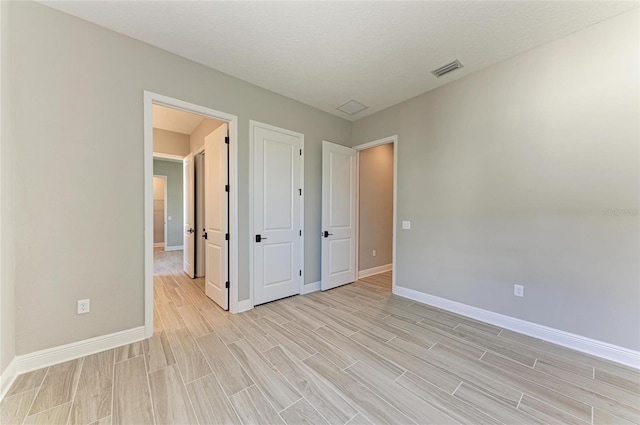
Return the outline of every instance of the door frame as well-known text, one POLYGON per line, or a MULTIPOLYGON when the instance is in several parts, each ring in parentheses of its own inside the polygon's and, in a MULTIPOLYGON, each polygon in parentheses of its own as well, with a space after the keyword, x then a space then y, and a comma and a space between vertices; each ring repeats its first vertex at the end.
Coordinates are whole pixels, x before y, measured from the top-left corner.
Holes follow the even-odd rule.
POLYGON ((253 267, 254 261, 254 224, 253 193, 254 161, 253 157, 254 149, 254 129, 257 127, 284 133, 291 136, 300 138, 302 154, 300 161, 300 187, 302 191, 300 198, 300 226, 302 233, 300 243, 300 265, 302 272, 300 282, 299 294, 303 294, 305 282, 305 266, 304 262, 305 256, 305 242, 304 199, 305 195, 304 180, 304 161, 305 157, 304 138, 304 134, 260 122, 251 119, 249 122, 250 141, 249 146, 249 156, 250 160, 249 171, 249 233, 248 241, 250 247, 249 252, 249 299, 242 302, 247 304, 242 306, 242 311, 248 310, 254 308, 254 271, 253 267))
MULTIPOLYGON (((164 240, 163 247, 164 251, 168 250, 167 249, 167 244, 168 230, 167 232, 168 224, 168 213, 167 209, 168 205, 167 195, 168 195, 167 185, 168 181, 167 176, 163 175, 158 175, 154 174, 153 177, 162 178, 164 181, 164 200, 163 198, 164 206, 164 224, 163 228, 164 234, 164 240)), ((154 247, 155 249, 155 242, 154 247)))
POLYGON ((231 313, 238 313, 238 286, 238 196, 238 117, 234 115, 148 91, 143 91, 144 133, 144 235, 144 274, 145 334, 147 338, 153 336, 153 192, 153 146, 152 105, 156 104, 184 111, 227 122, 229 126, 230 139, 229 182, 230 187, 229 198, 229 222, 230 244, 229 248, 230 266, 228 271, 230 283, 230 302, 229 309, 231 313))
POLYGON ((396 267, 397 261, 396 257, 397 239, 397 190, 398 184, 397 179, 398 165, 398 136, 394 135, 351 147, 357 151, 356 162, 356 254, 355 262, 356 264, 356 276, 358 279, 359 271, 359 258, 360 214, 359 204, 360 192, 360 177, 359 163, 360 151, 387 144, 393 144, 393 155, 394 153, 393 164, 394 168, 393 173, 393 221, 392 244, 392 293, 395 293, 396 283, 396 267))

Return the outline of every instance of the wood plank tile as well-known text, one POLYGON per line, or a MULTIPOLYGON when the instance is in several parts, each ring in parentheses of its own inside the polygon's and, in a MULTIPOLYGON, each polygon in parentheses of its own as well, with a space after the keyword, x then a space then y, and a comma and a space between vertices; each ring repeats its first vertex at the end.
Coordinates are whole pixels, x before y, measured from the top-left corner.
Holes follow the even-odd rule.
POLYGON ((303 362, 332 385, 352 405, 374 423, 399 423, 410 424, 414 422, 394 407, 378 396, 347 373, 339 370, 330 362, 318 354, 308 358, 303 362))
POLYGON ((182 306, 177 308, 177 309, 189 330, 195 339, 196 338, 214 332, 213 328, 204 318, 200 313, 200 311, 192 304, 182 306))
POLYGON ((412 392, 423 399, 430 403, 435 407, 440 409, 446 414, 462 424, 469 424, 496 425, 501 423, 496 419, 477 409, 450 394, 445 392, 409 371, 397 380, 397 384, 412 392))
POLYGON ((200 424, 235 424, 240 425, 241 423, 224 391, 214 375, 210 375, 192 382, 186 385, 187 390, 191 400, 198 420, 200 424))
POLYGON ((581 420, 565 412, 525 394, 524 395, 518 407, 518 409, 523 411, 543 422, 552 425, 554 424, 559 425, 567 424, 578 425, 587 425, 589 422, 581 420))
POLYGON ((604 370, 596 368, 595 371, 595 379, 626 390, 640 395, 640 374, 632 372, 624 371, 604 370))
POLYGON ((317 352, 321 354, 341 369, 343 369, 356 362, 356 359, 312 331, 314 329, 305 329, 302 325, 292 321, 282 325, 282 327, 290 331, 299 339, 317 352))
POLYGON ((281 345, 296 358, 302 360, 316 353, 316 350, 306 344, 289 331, 286 329, 273 322, 268 318, 262 318, 258 323, 261 328, 277 343, 281 345))
POLYGON ((138 424, 153 424, 154 420, 147 376, 143 357, 136 357, 129 360, 115 364, 114 379, 113 402, 112 421, 113 425, 138 424))
POLYGON ((287 408, 280 412, 281 416, 288 425, 321 425, 323 424, 328 425, 329 423, 303 398, 287 408))
POLYGON ((452 423, 458 423, 452 418, 406 389, 381 375, 374 369, 362 362, 359 362, 345 370, 346 372, 368 387, 372 391, 417 423, 451 424, 452 423))
POLYGON ((411 354, 406 352, 405 348, 398 346, 398 341, 395 339, 383 344, 361 332, 353 335, 351 338, 368 347, 393 362, 427 380, 447 392, 452 393, 462 380, 456 376, 451 371, 443 370, 427 362, 428 359, 423 359, 416 357, 411 354))
POLYGON ((617 416, 633 421, 640 421, 640 411, 636 408, 631 407, 586 390, 555 377, 540 372, 490 352, 487 352, 480 362, 494 367, 492 370, 499 374, 511 376, 516 385, 532 387, 527 383, 533 383, 539 391, 536 396, 531 388, 524 392, 557 407, 582 419, 589 421, 591 416, 591 407, 588 408, 588 412, 578 411, 578 405, 567 398, 567 394, 572 399, 587 405, 609 410, 617 416), (555 394, 544 395, 541 387, 550 390, 555 394))
POLYGON ((229 397, 230 396, 254 384, 254 382, 244 370, 228 348, 215 334, 210 334, 197 339, 197 343, 211 367, 221 386, 229 397))
POLYGON ((176 364, 175 358, 168 339, 167 333, 163 331, 159 333, 154 333, 152 337, 144 340, 143 343, 143 349, 147 372, 148 374, 171 365, 176 364))
POLYGON ((42 383, 49 368, 44 368, 38 370, 22 374, 18 376, 7 393, 5 397, 9 397, 16 394, 34 389, 38 389, 42 383))
POLYGON ((350 425, 373 425, 373 423, 362 414, 360 413, 359 413, 346 424, 350 425))
POLYGON ((38 390, 37 388, 21 392, 12 396, 6 396, 0 403, 0 423, 6 425, 21 425, 26 417, 29 410, 38 390))
POLYGON ((31 415, 26 418, 23 425, 49 425, 66 424, 68 419, 71 406, 71 402, 67 402, 31 415))
POLYGON ((113 380, 114 356, 114 350, 110 350, 85 357, 80 376, 76 393, 71 410, 69 421, 70 425, 84 425, 92 423, 104 417, 111 415, 113 380))
POLYGON ((149 382, 153 407, 155 415, 156 424, 160 425, 163 424, 171 425, 176 424, 195 424, 197 420, 190 401, 185 387, 180 376, 176 365, 172 365, 165 368, 161 369, 149 374, 149 382))
POLYGON ((187 383, 205 376, 213 372, 212 371, 195 341, 186 327, 181 329, 168 332, 168 337, 176 362, 179 367, 183 380, 187 383))
POLYGON ((230 397, 231 402, 238 413, 243 424, 250 425, 268 424, 273 425, 284 424, 283 420, 269 403, 265 397, 256 386, 252 386, 230 397))
POLYGON ((163 326, 164 330, 169 331, 183 328, 187 327, 184 321, 178 312, 176 305, 172 302, 164 304, 158 304, 158 312, 162 321, 163 326))
POLYGON ((358 331, 358 329, 354 326, 345 321, 339 319, 327 314, 324 312, 320 312, 311 307, 304 305, 296 307, 301 311, 308 316, 313 318, 326 325, 330 325, 338 332, 345 336, 348 336, 358 331))
POLYGON ((274 339, 269 336, 269 334, 259 327, 255 322, 251 321, 250 323, 240 323, 236 325, 239 330, 243 335, 258 351, 263 352, 272 348, 278 344, 274 339))
POLYGON ((390 379, 394 379, 400 376, 406 370, 394 363, 387 358, 369 349, 352 339, 345 337, 329 326, 325 326, 314 331, 316 333, 332 344, 339 348, 358 360, 363 361, 375 367, 380 372, 390 379))
POLYGON ((83 359, 74 360, 51 366, 44 380, 29 412, 30 416, 73 400, 81 370, 83 359))
POLYGON ((251 378, 256 385, 277 411, 282 410, 301 398, 301 396, 295 389, 257 350, 244 340, 228 345, 231 352, 251 378))
POLYGON ((593 417, 593 425, 637 425, 637 422, 632 422, 618 417, 605 410, 596 408, 595 407, 593 417))
POLYGON ((99 419, 99 420, 92 423, 91 425, 111 425, 112 421, 111 420, 111 416, 107 416, 107 417, 99 419))
POLYGON ((545 423, 525 413, 503 403, 492 397, 478 388, 463 382, 461 386, 455 391, 454 395, 469 404, 497 419, 506 424, 542 424, 545 423))
POLYGON ((350 419, 357 414, 357 410, 341 397, 331 386, 321 379, 306 366, 289 355, 280 347, 276 347, 264 353, 264 355, 268 360, 300 393, 329 423, 333 425, 346 423, 350 419))

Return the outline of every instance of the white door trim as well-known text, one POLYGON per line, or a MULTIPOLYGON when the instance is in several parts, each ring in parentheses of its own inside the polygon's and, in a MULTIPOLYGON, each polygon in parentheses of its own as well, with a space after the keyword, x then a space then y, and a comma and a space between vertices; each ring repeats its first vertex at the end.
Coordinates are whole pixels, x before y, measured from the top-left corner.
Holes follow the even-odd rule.
POLYGON ((359 153, 360 151, 386 144, 392 143, 394 147, 393 153, 394 153, 393 163, 394 167, 393 174, 393 225, 392 248, 392 293, 395 293, 396 283, 396 272, 397 224, 397 176, 398 168, 397 164, 398 160, 398 135, 391 136, 352 147, 358 152, 356 163, 356 200, 357 198, 356 207, 356 270, 359 274, 359 230, 360 226, 359 217, 359 192, 360 188, 359 175, 359 153))
POLYGON ((228 122, 230 133, 230 156, 229 173, 230 195, 229 227, 230 237, 230 268, 229 272, 230 284, 230 313, 238 312, 238 204, 238 117, 233 115, 148 91, 144 91, 143 98, 144 122, 144 251, 145 324, 145 337, 151 337, 153 333, 153 192, 153 155, 152 105, 157 104, 201 115, 222 121, 228 122))
POLYGON ((302 230, 302 234, 300 244, 300 265, 302 272, 300 282, 299 294, 303 294, 305 279, 305 258, 304 254, 305 250, 304 245, 305 237, 304 214, 304 198, 305 194, 304 183, 304 162, 305 157, 304 138, 304 134, 263 123, 251 119, 249 122, 250 141, 249 146, 250 149, 249 154, 250 161, 249 172, 249 220, 250 229, 248 242, 250 247, 249 252, 249 300, 244 300, 250 302, 250 306, 246 305, 242 311, 248 310, 254 307, 254 272, 253 268, 254 260, 254 248, 253 201, 253 171, 254 167, 253 158, 253 146, 254 142, 253 137, 255 127, 259 127, 279 132, 300 138, 302 154, 300 164, 300 187, 302 191, 300 198, 300 226, 302 230))
POLYGON ((157 152, 153 152, 153 157, 156 158, 172 161, 178 162, 182 163, 186 156, 157 152))
POLYGON ((168 186, 167 188, 168 181, 167 176, 163 175, 158 175, 154 174, 153 177, 163 178, 164 182, 164 224, 163 228, 164 232, 164 238, 163 249, 167 252, 168 240, 167 241, 168 234, 168 210, 167 212, 168 204, 167 196, 168 194, 168 186))

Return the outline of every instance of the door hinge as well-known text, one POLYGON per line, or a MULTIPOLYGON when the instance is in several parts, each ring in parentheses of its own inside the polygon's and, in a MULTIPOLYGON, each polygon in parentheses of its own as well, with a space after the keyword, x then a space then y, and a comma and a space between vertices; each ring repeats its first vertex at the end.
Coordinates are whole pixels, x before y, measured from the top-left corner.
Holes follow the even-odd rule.
POLYGON ((208 233, 206 232, 204 232, 202 236, 206 241, 208 238, 208 233))
POLYGON ((225 136, 225 144, 229 144, 230 143, 230 139, 229 136, 225 136))
POLYGON ((299 235, 302 236, 302 232, 303 231, 299 230, 299 235))
POLYGON ((226 233, 225 236, 225 240, 228 241, 230 240, 230 236, 229 233, 226 233))
POLYGON ((229 192, 230 189, 229 185, 225 185, 225 191, 228 192, 229 192))
POLYGON ((302 272, 300 269, 299 274, 299 276, 302 276, 302 272))
POLYGON ((299 195, 302 196, 302 189, 299 189, 299 195))
POLYGON ((228 280, 225 284, 225 288, 228 289, 230 285, 230 283, 228 280))
POLYGON ((299 153, 300 151, 300 156, 302 156, 302 149, 300 149, 300 150, 299 153))

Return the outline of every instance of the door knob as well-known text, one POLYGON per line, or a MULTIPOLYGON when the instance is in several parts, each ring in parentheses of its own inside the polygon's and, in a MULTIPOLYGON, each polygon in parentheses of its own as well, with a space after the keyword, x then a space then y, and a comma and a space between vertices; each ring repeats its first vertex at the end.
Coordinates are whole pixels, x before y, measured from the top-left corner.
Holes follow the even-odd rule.
POLYGON ((267 240, 267 238, 265 237, 263 237, 259 234, 258 233, 255 237, 256 244, 257 243, 259 243, 263 240, 267 240))
POLYGON ((191 228, 189 230, 188 228, 188 233, 192 234, 195 233, 195 229, 191 228))
POLYGON ((329 236, 334 235, 328 232, 329 231, 324 231, 323 236, 324 238, 328 238, 329 236))

